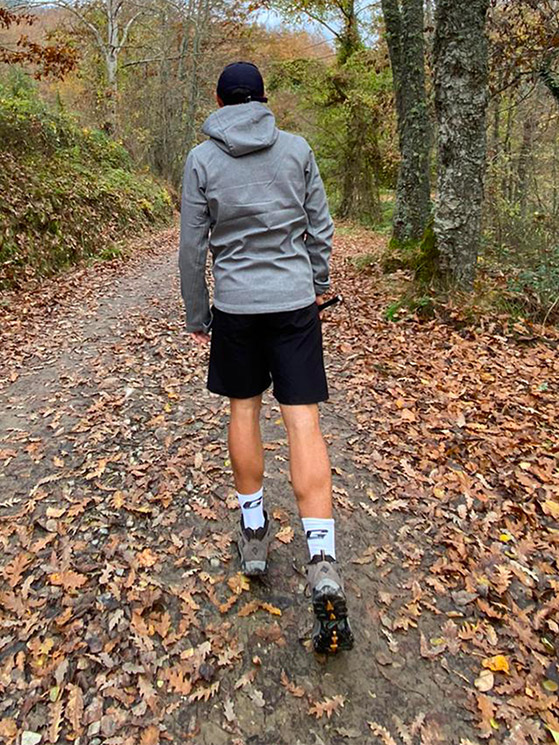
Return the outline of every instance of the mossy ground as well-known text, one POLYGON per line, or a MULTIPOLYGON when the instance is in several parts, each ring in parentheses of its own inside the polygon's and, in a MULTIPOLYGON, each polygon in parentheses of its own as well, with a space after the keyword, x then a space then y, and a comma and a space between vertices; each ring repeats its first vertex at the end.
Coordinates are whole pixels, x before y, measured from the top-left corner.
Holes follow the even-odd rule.
POLYGON ((50 110, 38 97, 30 85, 0 85, 0 191, 3 197, 0 203, 0 290, 17 287, 31 280, 50 275, 80 261, 92 258, 114 257, 120 251, 118 241, 147 229, 168 224, 174 212, 173 200, 167 189, 146 172, 135 169, 125 148, 99 131, 82 128, 67 112, 50 110))

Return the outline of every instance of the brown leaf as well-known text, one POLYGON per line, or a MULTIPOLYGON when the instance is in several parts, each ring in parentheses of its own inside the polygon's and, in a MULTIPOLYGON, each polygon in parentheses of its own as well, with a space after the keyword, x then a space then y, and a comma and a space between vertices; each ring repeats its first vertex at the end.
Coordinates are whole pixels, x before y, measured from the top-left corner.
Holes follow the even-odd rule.
POLYGON ((265 602, 261 602, 259 607, 263 610, 264 610, 273 615, 281 616, 282 615, 282 611, 278 608, 269 603, 265 602))
POLYGON ((260 602, 256 598, 246 603, 242 607, 237 614, 239 617, 243 617, 248 616, 257 611, 260 607, 260 602))
POLYGON ((75 734, 79 734, 83 731, 82 718, 83 720, 84 704, 82 689, 77 685, 69 684, 69 693, 65 711, 65 716, 75 734))
POLYGON ((11 718, 3 718, 0 722, 0 736, 4 737, 8 741, 16 737, 18 731, 17 724, 15 720, 11 718))
POLYGON ((373 733, 375 735, 379 738, 384 745, 397 745, 395 740, 387 729, 381 725, 373 721, 374 722, 368 722, 369 727, 373 733))
POLYGON ((282 669, 280 677, 280 682, 292 696, 299 698, 305 696, 305 690, 301 686, 297 686, 292 682, 288 679, 287 675, 283 669, 282 669))
POLYGON ((167 671, 167 678, 170 689, 176 693, 183 695, 190 695, 192 688, 192 684, 189 678, 184 678, 185 674, 178 665, 167 671))
POLYGON ((158 745, 160 738, 159 728, 155 725, 148 725, 142 732, 140 739, 140 745, 158 745))
POLYGON ((322 718, 325 714, 328 719, 333 715, 331 714, 344 706, 345 698, 339 694, 331 698, 327 698, 320 702, 314 703, 309 709, 309 714, 314 716, 318 719, 322 718))
POLYGON ((191 702, 202 700, 207 701, 216 694, 220 686, 220 681, 216 681, 216 682, 209 686, 201 686, 194 691, 188 698, 189 702, 193 703, 191 702))
POLYGON ((243 688, 252 683, 257 673, 257 668, 255 667, 248 671, 239 678, 234 685, 235 689, 243 688))
POLYGON ((32 555, 24 553, 21 553, 5 566, 2 573, 11 588, 14 588, 19 582, 21 578, 33 559, 32 555))
POLYGON ((291 543, 294 537, 294 532, 291 526, 288 525, 281 528, 275 536, 277 540, 285 544, 291 543))
POLYGON ((198 502, 193 500, 191 503, 192 510, 201 517, 207 520, 218 520, 218 516, 214 510, 198 502))
POLYGON ((49 580, 53 585, 62 586, 67 591, 75 590, 83 586, 88 580, 87 576, 71 570, 61 572, 57 572, 49 575, 49 580))
POLYGON ((228 579, 227 583, 229 587, 235 594, 240 595, 244 591, 248 591, 250 588, 250 579, 240 572, 228 579))
POLYGON ((147 568, 151 567, 157 563, 158 559, 156 554, 148 547, 141 551, 142 552, 137 553, 136 558, 140 566, 147 568))
POLYGON ((50 723, 48 733, 49 740, 52 744, 57 743, 59 739, 63 712, 63 703, 62 699, 60 699, 50 707, 50 723))
POLYGON ((482 737, 488 737, 492 732, 491 722, 494 716, 494 704, 491 698, 483 694, 478 694, 476 698, 477 705, 482 719, 478 725, 482 733, 482 737))

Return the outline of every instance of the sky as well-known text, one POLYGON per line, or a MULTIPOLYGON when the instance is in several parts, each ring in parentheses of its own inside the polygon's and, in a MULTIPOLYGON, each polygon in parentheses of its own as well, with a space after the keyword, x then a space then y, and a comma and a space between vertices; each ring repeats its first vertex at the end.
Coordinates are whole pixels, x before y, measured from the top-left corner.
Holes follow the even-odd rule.
POLYGON ((334 40, 334 36, 322 25, 307 19, 297 23, 288 24, 282 16, 274 10, 263 9, 254 13, 254 16, 257 20, 268 28, 273 29, 278 29, 290 26, 295 29, 301 29, 302 28, 310 33, 321 36, 330 41, 334 40))

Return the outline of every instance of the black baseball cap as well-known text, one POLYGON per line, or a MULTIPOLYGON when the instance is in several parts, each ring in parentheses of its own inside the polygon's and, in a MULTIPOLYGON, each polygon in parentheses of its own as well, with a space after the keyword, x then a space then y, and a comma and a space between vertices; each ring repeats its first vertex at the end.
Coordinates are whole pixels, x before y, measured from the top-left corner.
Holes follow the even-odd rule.
POLYGON ((254 101, 268 102, 264 94, 264 84, 262 76, 257 66, 252 63, 240 61, 229 64, 225 67, 220 76, 217 85, 217 94, 224 105, 232 105, 254 101))

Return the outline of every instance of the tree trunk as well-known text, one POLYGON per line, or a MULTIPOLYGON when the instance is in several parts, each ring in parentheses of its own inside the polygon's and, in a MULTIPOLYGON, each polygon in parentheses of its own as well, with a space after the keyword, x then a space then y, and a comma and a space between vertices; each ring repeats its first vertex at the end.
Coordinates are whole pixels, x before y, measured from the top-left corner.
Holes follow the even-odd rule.
POLYGON ((381 210, 379 189, 380 153, 379 154, 377 123, 372 112, 360 99, 350 64, 346 66, 353 56, 361 50, 362 44, 360 37, 354 0, 343 0, 343 30, 339 38, 338 57, 337 61, 340 72, 338 90, 344 105, 348 112, 346 124, 340 206, 337 213, 341 219, 358 220, 364 219, 374 224, 381 222, 381 210))
POLYGON ((106 6, 107 24, 107 33, 106 52, 105 57, 108 89, 109 117, 105 125, 105 129, 112 135, 116 134, 117 128, 118 104, 118 68, 119 36, 118 15, 120 4, 115 8, 112 0, 107 0, 106 6))
POLYGON ((518 157, 516 187, 516 201, 519 206, 520 214, 523 219, 526 215, 528 202, 527 200, 529 175, 532 158, 532 149, 534 134, 534 119, 531 111, 527 110, 524 114, 523 133, 520 151, 518 157))
POLYGON ((438 126, 438 197, 434 228, 437 242, 440 274, 445 281, 466 290, 471 290, 475 276, 481 233, 483 186, 487 147, 486 138, 486 116, 488 97, 488 47, 485 30, 489 0, 470 0, 466 5, 455 0, 438 0, 436 8, 435 57, 435 102, 438 126))
POLYGON ((369 110, 358 101, 350 101, 351 110, 346 132, 345 155, 345 164, 342 183, 342 197, 338 213, 340 219, 355 220, 364 220, 377 225, 382 219, 378 180, 381 158, 378 143, 377 126, 369 110))
POLYGON ((343 17, 343 31, 340 36, 339 42, 338 59, 340 65, 343 65, 361 45, 361 40, 358 26, 354 0, 346 0, 339 5, 342 9, 343 17))
POLYGON ((392 67, 401 160, 398 177, 393 229, 394 238, 400 242, 419 240, 422 236, 430 214, 430 187, 429 170, 430 130, 425 83, 424 16, 423 0, 406 0, 400 5, 399 0, 381 0, 387 33, 387 40, 392 67))

